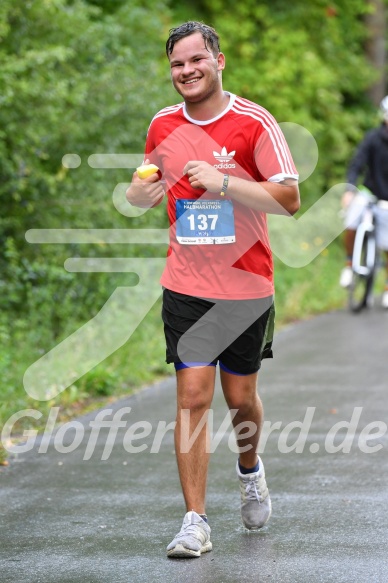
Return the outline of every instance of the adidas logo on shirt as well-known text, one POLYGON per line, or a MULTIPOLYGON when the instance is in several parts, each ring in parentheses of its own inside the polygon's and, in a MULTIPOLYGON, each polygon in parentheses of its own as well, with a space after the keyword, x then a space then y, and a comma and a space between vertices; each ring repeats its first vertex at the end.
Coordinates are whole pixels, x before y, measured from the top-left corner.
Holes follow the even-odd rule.
POLYGON ((226 147, 222 147, 221 152, 219 153, 213 150, 213 154, 215 158, 219 161, 219 164, 214 164, 214 167, 218 169, 222 169, 235 168, 237 164, 231 163, 233 164, 229 163, 233 158, 236 153, 236 151, 232 151, 228 154, 226 147))

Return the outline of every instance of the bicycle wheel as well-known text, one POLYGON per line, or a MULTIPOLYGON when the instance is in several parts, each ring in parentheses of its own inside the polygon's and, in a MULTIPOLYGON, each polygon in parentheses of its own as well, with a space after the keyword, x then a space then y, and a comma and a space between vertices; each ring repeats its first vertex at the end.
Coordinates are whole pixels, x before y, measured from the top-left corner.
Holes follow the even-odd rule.
POLYGON ((358 271, 353 270, 353 277, 351 285, 349 287, 348 304, 351 311, 355 313, 359 312, 363 309, 371 306, 373 298, 373 287, 375 271, 375 266, 376 250, 374 233, 365 232, 360 253, 360 259, 359 264, 363 267, 358 271))

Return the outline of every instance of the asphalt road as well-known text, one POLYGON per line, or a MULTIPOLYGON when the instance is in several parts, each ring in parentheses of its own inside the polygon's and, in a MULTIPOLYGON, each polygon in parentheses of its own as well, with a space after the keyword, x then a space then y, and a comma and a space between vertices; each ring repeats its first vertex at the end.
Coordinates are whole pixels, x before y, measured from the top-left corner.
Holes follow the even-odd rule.
POLYGON ((259 582, 300 583, 379 583, 388 582, 388 414, 388 314, 377 307, 356 317, 343 310, 290 326, 276 335, 274 360, 264 362, 258 385, 265 407, 265 424, 261 452, 273 504, 273 515, 267 526, 257 533, 247 533, 240 523, 238 483, 235 474, 234 443, 222 394, 218 388, 213 405, 213 452, 210 468, 207 509, 212 532, 213 551, 195 560, 168 560, 164 550, 182 524, 184 508, 177 475, 170 424, 175 418, 175 384, 173 378, 144 390, 97 413, 90 414, 63 428, 44 440, 36 440, 31 451, 17 454, 0 474, 0 583, 254 583, 259 582))

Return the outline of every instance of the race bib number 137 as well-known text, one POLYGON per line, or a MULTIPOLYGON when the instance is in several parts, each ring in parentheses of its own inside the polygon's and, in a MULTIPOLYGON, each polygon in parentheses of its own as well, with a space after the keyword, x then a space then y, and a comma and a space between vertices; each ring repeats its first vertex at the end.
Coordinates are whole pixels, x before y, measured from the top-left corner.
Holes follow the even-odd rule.
POLYGON ((204 200, 182 199, 176 201, 176 235, 177 239, 180 244, 223 244, 235 242, 235 231, 233 205, 232 200, 204 200))

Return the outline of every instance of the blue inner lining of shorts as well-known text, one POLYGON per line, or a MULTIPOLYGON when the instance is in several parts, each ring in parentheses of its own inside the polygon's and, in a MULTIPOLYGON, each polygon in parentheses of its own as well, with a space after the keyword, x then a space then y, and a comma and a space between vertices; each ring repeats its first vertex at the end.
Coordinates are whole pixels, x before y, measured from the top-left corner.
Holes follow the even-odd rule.
POLYGON ((191 362, 187 363, 174 363, 175 370, 179 370, 187 368, 192 368, 202 366, 216 366, 216 364, 215 363, 201 362, 191 362))
MULTIPOLYGON (((216 364, 214 363, 200 362, 190 362, 188 363, 174 363, 174 366, 176 371, 188 368, 192 368, 202 366, 216 366, 216 364)), ((239 373, 232 370, 227 367, 220 361, 219 363, 221 369, 230 374, 232 374, 238 376, 247 376, 247 374, 243 373, 239 373)))

